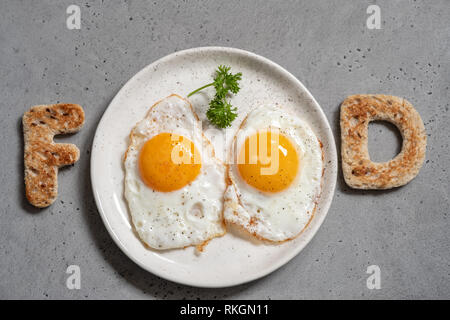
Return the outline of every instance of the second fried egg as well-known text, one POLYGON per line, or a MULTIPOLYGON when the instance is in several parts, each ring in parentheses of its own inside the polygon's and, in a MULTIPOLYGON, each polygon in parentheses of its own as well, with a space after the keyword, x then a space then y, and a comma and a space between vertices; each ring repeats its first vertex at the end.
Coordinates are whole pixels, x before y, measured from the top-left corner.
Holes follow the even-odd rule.
POLYGON ((228 171, 228 180, 229 184, 225 193, 224 216, 227 223, 236 225, 244 229, 258 238, 274 242, 281 242, 295 238, 306 227, 313 216, 318 198, 320 194, 323 169, 323 162, 321 144, 307 123, 277 106, 261 106, 249 113, 236 134, 231 148, 228 171))

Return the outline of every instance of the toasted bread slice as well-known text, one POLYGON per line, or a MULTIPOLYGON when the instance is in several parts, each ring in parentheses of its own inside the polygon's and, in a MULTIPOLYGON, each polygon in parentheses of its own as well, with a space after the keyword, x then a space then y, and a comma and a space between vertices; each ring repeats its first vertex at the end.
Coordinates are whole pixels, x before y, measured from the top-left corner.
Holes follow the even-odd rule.
POLYGON ((353 95, 346 98, 342 104, 340 121, 341 131, 341 145, 342 167, 345 181, 350 187, 358 189, 387 189, 404 185, 413 179, 418 173, 423 163, 425 156, 427 138, 423 122, 419 114, 407 100, 398 97, 385 95, 353 95), (393 159, 387 162, 375 163, 370 160, 368 149, 368 129, 369 121, 382 120, 390 122, 397 126, 403 138, 402 151, 393 159))
POLYGON ((75 163, 79 158, 80 151, 74 144, 60 144, 54 143, 53 139, 55 135, 72 133, 76 132, 82 127, 85 117, 82 107, 76 104, 56 104, 52 105, 41 105, 35 106, 25 113, 22 120, 23 124, 24 138, 24 158, 25 174, 26 196, 29 202, 33 205, 41 208, 46 207, 53 203, 57 196, 57 175, 59 167, 75 163))

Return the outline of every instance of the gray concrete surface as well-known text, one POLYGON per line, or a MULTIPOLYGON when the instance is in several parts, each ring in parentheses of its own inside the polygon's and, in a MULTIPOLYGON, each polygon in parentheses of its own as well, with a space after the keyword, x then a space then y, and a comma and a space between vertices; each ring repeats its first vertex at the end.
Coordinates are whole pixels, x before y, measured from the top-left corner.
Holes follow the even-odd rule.
MULTIPOLYGON (((0 151, 1 167, 0 202, 0 298, 74 299, 127 298, 228 298, 297 299, 314 298, 349 299, 414 298, 450 298, 449 178, 450 24, 450 2, 446 0, 426 1, 169 1, 10 1, 0 3, 0 151), (217 290, 186 287, 162 280, 142 270, 124 255, 112 241, 100 219, 91 193, 89 161, 92 138, 98 122, 111 99, 125 82, 144 66, 165 55, 181 49, 210 45, 230 46, 250 50, 281 64, 301 80, 316 98, 326 113, 339 142, 338 112, 340 103, 347 95, 357 93, 385 93, 405 97, 413 103, 423 118, 428 134, 427 160, 418 177, 403 188, 382 192, 349 190, 339 175, 336 193, 328 217, 311 243, 287 265, 265 278, 245 285, 217 290), (33 209, 24 198, 23 173, 23 145, 20 118, 31 105, 59 102, 75 102, 84 106, 87 118, 85 126, 78 134, 57 139, 77 144, 82 151, 81 159, 75 166, 61 171, 59 177, 59 199, 49 209, 41 210, 33 209), (71 3, 81 6, 81 30, 67 30, 66 25, 66 9, 71 3), (372 3, 381 7, 382 30, 369 30, 366 26, 367 8, 372 3), (68 290, 65 286, 67 265, 81 266, 81 290, 68 290), (378 265, 381 270, 381 290, 369 290, 366 286, 368 265, 378 265)), ((400 139, 395 129, 379 124, 371 125, 370 151, 376 160, 387 160, 398 152, 400 139)))

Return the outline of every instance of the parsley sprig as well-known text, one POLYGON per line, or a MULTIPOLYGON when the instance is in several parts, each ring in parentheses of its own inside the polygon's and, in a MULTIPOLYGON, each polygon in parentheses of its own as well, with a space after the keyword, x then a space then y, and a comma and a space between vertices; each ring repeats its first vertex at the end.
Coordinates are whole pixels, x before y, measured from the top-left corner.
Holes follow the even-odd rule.
POLYGON ((242 77, 242 73, 231 74, 229 66, 220 65, 216 71, 216 76, 213 82, 199 88, 188 94, 188 97, 210 86, 214 86, 216 93, 214 97, 209 104, 209 108, 206 114, 211 123, 221 128, 229 127, 237 115, 237 108, 232 106, 230 102, 226 99, 229 92, 236 94, 240 91, 239 82, 242 77))

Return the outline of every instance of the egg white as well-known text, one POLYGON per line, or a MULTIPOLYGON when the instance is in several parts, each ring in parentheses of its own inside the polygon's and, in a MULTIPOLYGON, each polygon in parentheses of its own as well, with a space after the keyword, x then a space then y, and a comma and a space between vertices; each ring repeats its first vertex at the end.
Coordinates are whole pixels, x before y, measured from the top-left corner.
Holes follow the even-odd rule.
POLYGON ((152 248, 160 250, 185 247, 192 245, 200 245, 213 238, 225 234, 225 228, 222 214, 223 208, 223 196, 226 186, 224 177, 225 173, 225 167, 214 155, 214 151, 211 144, 203 134, 201 128, 201 124, 188 101, 176 95, 172 95, 157 103, 152 107, 144 119, 139 122, 132 130, 130 136, 130 143, 124 159, 125 175, 125 195, 134 227, 142 241, 152 248), (178 190, 167 192, 159 192, 147 186, 140 177, 138 165, 139 152, 145 143, 154 136, 165 132, 179 134, 191 140, 200 153, 202 164, 199 174, 193 182, 178 190))
POLYGON ((292 239, 299 235, 313 217, 317 201, 320 195, 323 170, 323 161, 321 144, 307 123, 277 106, 269 106, 265 105, 257 108, 250 112, 237 132, 231 149, 228 170, 229 183, 224 198, 224 218, 227 224, 237 225, 260 239, 275 242, 280 242, 292 239), (268 193, 260 191, 246 183, 241 177, 237 165, 237 156, 246 138, 260 130, 265 130, 269 128, 276 128, 282 134, 288 137, 295 144, 299 158, 299 168, 296 178, 288 188, 276 193, 268 193))

